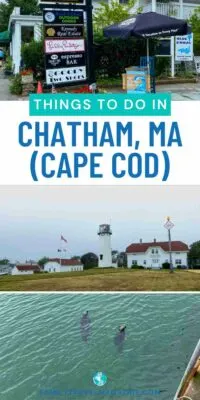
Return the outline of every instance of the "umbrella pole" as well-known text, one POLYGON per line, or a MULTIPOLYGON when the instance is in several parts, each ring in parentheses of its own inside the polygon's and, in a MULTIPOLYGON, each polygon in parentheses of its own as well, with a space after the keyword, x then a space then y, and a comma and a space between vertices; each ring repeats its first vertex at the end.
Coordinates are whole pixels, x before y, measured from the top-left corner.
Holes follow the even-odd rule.
MULTIPOLYGON (((147 38, 147 67, 148 81, 149 87, 150 85, 150 65, 149 50, 149 38, 147 38)), ((150 91, 150 86, 149 89, 150 91)))

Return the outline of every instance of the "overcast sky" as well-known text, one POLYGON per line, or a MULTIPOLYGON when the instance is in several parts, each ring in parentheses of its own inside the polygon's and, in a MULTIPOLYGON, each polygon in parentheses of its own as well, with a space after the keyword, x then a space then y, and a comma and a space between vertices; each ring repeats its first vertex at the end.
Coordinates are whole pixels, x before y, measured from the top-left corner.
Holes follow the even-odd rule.
POLYGON ((0 258, 7 257, 13 261, 17 260, 22 261, 26 259, 37 259, 44 255, 53 257, 58 255, 57 251, 59 247, 61 233, 68 241, 68 252, 65 256, 81 255, 88 251, 98 252, 98 239, 97 232, 99 224, 111 222, 113 234, 112 239, 112 248, 122 251, 132 242, 138 242, 141 237, 145 241, 151 241, 155 238, 159 240, 167 240, 167 231, 163 226, 166 216, 170 215, 175 225, 172 231, 172 239, 185 241, 188 245, 200 238, 200 187, 104 187, 16 187, 0 187, 0 258))

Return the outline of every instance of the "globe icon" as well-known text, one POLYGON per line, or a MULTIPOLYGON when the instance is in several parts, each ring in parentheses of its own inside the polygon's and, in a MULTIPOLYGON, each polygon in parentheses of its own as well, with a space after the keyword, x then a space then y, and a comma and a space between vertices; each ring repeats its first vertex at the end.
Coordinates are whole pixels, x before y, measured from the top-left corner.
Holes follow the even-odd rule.
POLYGON ((97 372, 93 377, 93 383, 98 386, 104 386, 106 384, 107 380, 107 376, 102 372, 97 372))

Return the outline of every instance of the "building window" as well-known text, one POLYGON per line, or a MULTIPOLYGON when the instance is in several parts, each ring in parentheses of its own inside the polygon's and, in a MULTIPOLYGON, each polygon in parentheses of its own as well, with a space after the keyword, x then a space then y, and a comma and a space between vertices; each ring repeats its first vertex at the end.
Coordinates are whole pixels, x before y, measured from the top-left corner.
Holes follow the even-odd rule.
POLYGON ((56 272, 56 268, 54 268, 54 272, 56 272))
POLYGON ((158 249, 157 248, 155 252, 156 252, 157 255, 158 253, 158 249))
POLYGON ((103 256, 104 255, 100 254, 100 260, 103 260, 103 256))
POLYGON ((157 259, 153 259, 152 262, 154 263, 158 263, 160 261, 157 259))
POLYGON ((151 253, 154 254, 154 249, 152 249, 151 253))
POLYGON ((182 260, 180 259, 176 259, 175 262, 176 265, 181 265, 182 264, 182 260))
POLYGON ((132 260, 132 265, 137 265, 137 260, 132 260))
POLYGON ((146 264, 146 260, 145 259, 143 263, 144 263, 145 266, 146 264))

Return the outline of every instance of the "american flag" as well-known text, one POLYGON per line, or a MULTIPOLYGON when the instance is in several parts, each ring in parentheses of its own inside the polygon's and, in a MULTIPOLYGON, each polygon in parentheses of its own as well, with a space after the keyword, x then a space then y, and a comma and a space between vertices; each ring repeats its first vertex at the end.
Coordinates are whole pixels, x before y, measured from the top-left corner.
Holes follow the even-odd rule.
POLYGON ((67 241, 63 236, 62 234, 61 236, 61 241, 62 239, 65 243, 69 243, 67 241))

